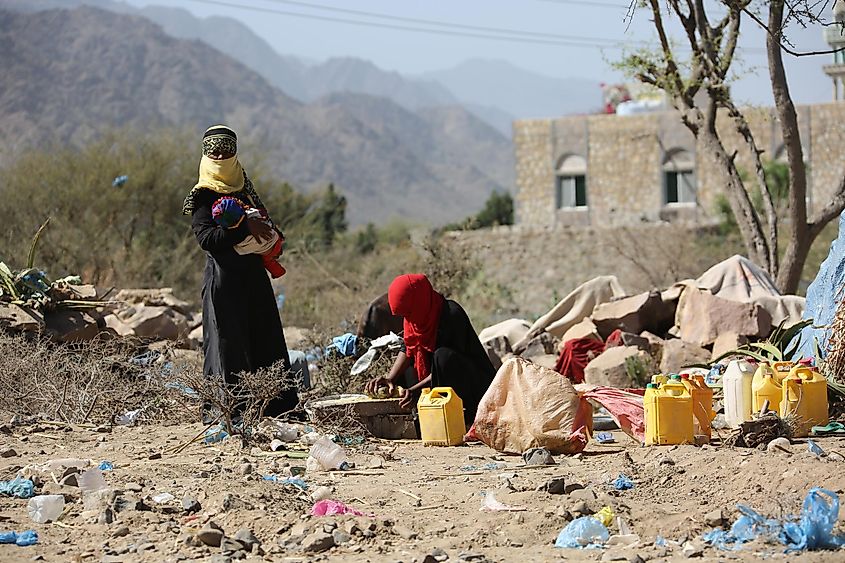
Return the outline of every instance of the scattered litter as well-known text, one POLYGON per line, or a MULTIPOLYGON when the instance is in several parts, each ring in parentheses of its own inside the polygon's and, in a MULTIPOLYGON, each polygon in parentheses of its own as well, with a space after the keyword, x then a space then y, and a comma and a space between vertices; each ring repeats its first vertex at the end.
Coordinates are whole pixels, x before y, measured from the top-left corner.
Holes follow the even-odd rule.
POLYGON ((43 524, 44 523, 57 520, 64 510, 65 504, 65 500, 63 495, 39 495, 30 499, 27 506, 27 510, 30 517, 34 522, 43 524))
POLYGON ((557 463, 547 448, 532 448, 521 454, 526 465, 554 465, 557 463))
POLYGON ((483 493, 483 499, 480 511, 508 511, 515 512, 528 510, 525 507, 515 506, 502 503, 496 499, 493 492, 486 493, 483 493))
POLYGON ((151 497, 152 500, 158 504, 163 504, 171 501, 175 499, 174 495, 165 491, 164 493, 160 493, 151 497))
POLYGON ((332 338, 332 343, 327 347, 325 353, 328 355, 333 350, 335 350, 343 356, 354 356, 356 352, 357 336, 351 333, 345 333, 345 334, 338 336, 332 338))
POLYGON ((228 438, 229 434, 222 423, 220 423, 212 427, 207 430, 204 437, 204 443, 209 444, 216 443, 224 440, 228 438))
POLYGON ((832 422, 827 425, 823 426, 816 426, 812 427, 812 433, 817 436, 822 435, 845 432, 845 424, 838 422, 832 422))
POLYGON ((584 516, 576 519, 569 523, 560 533, 555 542, 555 547, 562 548, 571 548, 588 549, 601 548, 608 540, 610 535, 607 527, 594 517, 590 516, 584 516))
POLYGON ((351 514, 349 515, 375 517, 372 515, 366 514, 356 509, 352 508, 341 502, 327 499, 316 502, 311 509, 311 516, 329 516, 351 514))
POLYGON ((307 490, 308 486, 306 482, 299 478, 285 478, 281 479, 275 475, 266 475, 268 476, 263 476, 263 480, 278 483, 282 485, 292 485, 302 490, 307 490))
POLYGON ((630 477, 624 474, 620 473, 618 477, 614 480, 613 485, 616 490, 628 490, 634 488, 634 484, 630 477))
POLYGON ((667 540, 661 536, 657 536, 654 541, 654 545, 658 547, 666 547, 667 545, 667 540))
POLYGON ((594 435, 595 441, 600 444, 604 444, 615 443, 616 441, 612 433, 608 432, 599 432, 594 435))
POLYGON ((128 180, 128 175, 121 175, 116 177, 115 177, 112 182, 112 186, 115 187, 121 187, 125 185, 128 180))
POLYGON ((20 533, 13 531, 0 532, 0 544, 15 544, 21 547, 25 547, 33 545, 38 542, 38 536, 36 531, 32 530, 28 530, 20 533))
POLYGON ((767 519, 749 507, 740 504, 737 508, 743 514, 734 523, 729 531, 715 529, 703 535, 704 541, 722 550, 742 550, 743 543, 762 537, 770 541, 778 542, 787 547, 787 551, 796 551, 820 549, 834 549, 845 545, 845 536, 835 536, 832 531, 838 519, 839 507, 839 498, 835 493, 821 488, 813 488, 808 493, 804 500, 800 519, 767 519))
POLYGON ((316 460, 324 471, 339 470, 344 470, 349 468, 346 453, 344 449, 326 437, 322 437, 311 448, 309 453, 310 457, 316 460))
POLYGON ((810 439, 808 439, 808 451, 818 456, 825 456, 826 454, 824 451, 817 443, 810 439))
POLYGON ((506 464, 491 462, 482 466, 472 465, 468 465, 462 466, 458 469, 462 472, 489 471, 494 471, 507 468, 506 464))
POLYGON ((615 514, 612 508, 608 506, 604 506, 598 513, 596 513, 593 517, 599 520, 604 526, 609 528, 613 521, 615 514))
POLYGON ((315 489, 311 494, 311 498, 314 502, 318 502, 322 500, 328 499, 332 494, 332 489, 326 486, 320 486, 315 489))
POLYGON ((109 471, 114 469, 114 466, 112 462, 104 460, 105 461, 102 461, 98 467, 99 470, 104 471, 109 471))
POLYGON ((0 481, 0 494, 11 496, 22 499, 32 498, 34 495, 34 484, 32 480, 22 478, 19 476, 9 481, 0 481))
POLYGON ((115 420, 116 424, 126 426, 131 426, 137 423, 141 413, 140 409, 136 410, 128 411, 121 415, 117 416, 115 420))

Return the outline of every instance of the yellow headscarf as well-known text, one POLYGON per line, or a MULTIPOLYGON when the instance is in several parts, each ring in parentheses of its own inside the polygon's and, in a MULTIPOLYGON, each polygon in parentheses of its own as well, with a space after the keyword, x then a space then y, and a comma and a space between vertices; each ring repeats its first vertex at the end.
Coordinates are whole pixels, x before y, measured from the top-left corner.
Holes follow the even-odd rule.
POLYGON ((203 155, 199 165, 199 178, 197 183, 192 190, 192 192, 201 188, 205 188, 221 194, 231 194, 242 190, 244 186, 244 175, 242 167, 236 155, 228 159, 220 160, 215 160, 203 155))

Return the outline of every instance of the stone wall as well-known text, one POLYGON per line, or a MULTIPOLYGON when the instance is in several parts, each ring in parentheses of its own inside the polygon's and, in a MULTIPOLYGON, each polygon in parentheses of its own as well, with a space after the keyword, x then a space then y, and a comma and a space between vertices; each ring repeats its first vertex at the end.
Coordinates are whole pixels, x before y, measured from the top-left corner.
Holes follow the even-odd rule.
MULTIPOLYGON (((717 200, 724 184, 724 174, 696 150, 696 141, 674 111, 635 116, 599 115, 517 121, 513 124, 516 161, 516 223, 537 226, 583 225, 598 226, 632 225, 659 220, 704 223, 714 218, 717 200), (694 156, 697 185, 697 203, 665 205, 663 165, 666 155, 675 150, 684 150, 694 156), (587 161, 587 208, 555 209, 556 168, 566 155, 579 155, 587 161)), ((845 153, 842 149, 845 138, 845 102, 797 107, 806 163, 809 167, 808 194, 810 209, 818 211, 830 198, 845 173, 845 153)), ((759 148, 765 151, 764 159, 783 158, 783 144, 774 111, 769 108, 749 108, 744 111, 759 148)), ((738 167, 750 175, 753 171, 750 152, 728 116, 719 115, 717 125, 728 152, 736 151, 738 167)))

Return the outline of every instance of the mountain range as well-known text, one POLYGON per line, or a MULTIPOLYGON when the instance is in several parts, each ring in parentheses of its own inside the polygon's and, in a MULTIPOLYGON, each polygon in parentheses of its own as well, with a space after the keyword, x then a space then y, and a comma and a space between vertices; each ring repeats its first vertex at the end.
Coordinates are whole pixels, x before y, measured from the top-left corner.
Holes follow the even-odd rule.
POLYGON ((249 144, 260 146, 269 156, 265 163, 273 173, 303 189, 319 188, 332 181, 347 197, 349 223, 380 222, 396 217, 437 224, 459 219, 479 209, 492 190, 508 191, 513 177, 512 148, 508 139, 459 105, 420 108, 415 112, 386 98, 351 92, 336 92, 306 104, 291 97, 249 67, 200 41, 175 38, 145 17, 83 6, 75 9, 0 13, 0 57, 4 62, 0 93, 0 127, 9 139, 15 139, 15 149, 41 146, 55 140, 82 142, 98 135, 98 127, 172 125, 193 128, 199 132, 212 123, 227 122, 238 130, 249 144))

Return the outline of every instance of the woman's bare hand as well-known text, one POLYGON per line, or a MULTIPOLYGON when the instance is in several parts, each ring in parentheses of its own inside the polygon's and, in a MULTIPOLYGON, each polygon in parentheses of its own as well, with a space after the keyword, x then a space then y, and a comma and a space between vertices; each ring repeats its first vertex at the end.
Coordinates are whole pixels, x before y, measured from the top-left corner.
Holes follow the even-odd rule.
POLYGON ((261 219, 256 217, 249 217, 247 220, 247 226, 250 233, 253 236, 259 241, 269 240, 272 238, 273 228, 261 219))

